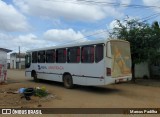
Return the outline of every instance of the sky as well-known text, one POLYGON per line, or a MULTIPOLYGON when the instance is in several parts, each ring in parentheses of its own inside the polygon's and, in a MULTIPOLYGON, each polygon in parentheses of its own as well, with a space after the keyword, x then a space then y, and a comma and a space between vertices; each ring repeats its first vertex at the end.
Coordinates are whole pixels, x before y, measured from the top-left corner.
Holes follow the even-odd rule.
POLYGON ((93 40, 103 39, 107 39, 109 35, 108 31, 111 31, 116 24, 115 23, 116 20, 123 20, 129 18, 135 18, 141 20, 147 20, 148 23, 152 23, 154 21, 160 21, 160 0, 0 0, 0 48, 5 48, 10 49, 14 52, 18 52, 18 47, 20 46, 22 52, 36 48, 50 47, 50 46, 81 42, 93 40))

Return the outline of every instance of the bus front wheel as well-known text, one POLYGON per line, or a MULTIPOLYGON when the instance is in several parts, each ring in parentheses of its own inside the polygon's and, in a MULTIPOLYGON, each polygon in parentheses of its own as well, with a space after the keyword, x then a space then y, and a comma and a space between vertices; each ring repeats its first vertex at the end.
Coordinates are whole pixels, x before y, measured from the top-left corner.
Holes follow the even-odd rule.
POLYGON ((63 82, 64 82, 64 86, 69 89, 73 88, 73 83, 72 76, 68 74, 67 73, 64 77, 63 82))
POLYGON ((39 78, 38 80, 37 75, 35 71, 33 74, 33 79, 35 82, 39 82, 39 78))

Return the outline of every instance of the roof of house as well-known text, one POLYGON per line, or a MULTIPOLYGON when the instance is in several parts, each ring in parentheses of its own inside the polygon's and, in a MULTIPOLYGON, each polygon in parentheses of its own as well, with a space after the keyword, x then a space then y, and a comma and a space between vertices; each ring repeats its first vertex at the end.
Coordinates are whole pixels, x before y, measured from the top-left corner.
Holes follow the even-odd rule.
POLYGON ((13 51, 8 49, 2 48, 0 48, 1 52, 2 51, 8 52, 6 53, 13 51))

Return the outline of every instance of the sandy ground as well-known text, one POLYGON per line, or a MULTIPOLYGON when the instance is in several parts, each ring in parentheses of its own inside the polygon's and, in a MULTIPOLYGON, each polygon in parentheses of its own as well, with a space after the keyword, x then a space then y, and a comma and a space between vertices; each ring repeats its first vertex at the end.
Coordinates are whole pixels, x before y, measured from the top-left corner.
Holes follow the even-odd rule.
POLYGON ((17 108, 23 108, 27 107, 32 108, 40 107, 45 108, 159 108, 160 106, 160 87, 147 86, 136 84, 126 83, 120 84, 116 84, 100 87, 95 87, 77 86, 73 89, 66 89, 64 88, 62 83, 59 83, 51 81, 41 81, 40 83, 36 83, 31 79, 25 77, 24 75, 25 71, 12 70, 8 70, 8 84, 6 85, 0 85, 0 107, 3 108, 12 108, 10 107, 17 108), (44 99, 35 97, 31 97, 31 101, 26 101, 25 99, 21 99, 21 98, 20 94, 15 94, 5 93, 5 92, 13 90, 18 90, 19 88, 26 87, 26 88, 33 87, 38 87, 36 86, 40 87, 45 86, 49 93, 50 93, 54 96, 51 98, 46 98, 44 99))

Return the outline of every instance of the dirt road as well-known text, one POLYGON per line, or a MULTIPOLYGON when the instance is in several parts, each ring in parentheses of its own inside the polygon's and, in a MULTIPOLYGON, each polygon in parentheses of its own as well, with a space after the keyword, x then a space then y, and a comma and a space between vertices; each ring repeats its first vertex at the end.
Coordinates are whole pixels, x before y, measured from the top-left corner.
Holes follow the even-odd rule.
MULTIPOLYGON (((41 107, 47 107, 52 108, 50 107, 57 108, 55 107, 62 108, 120 108, 151 108, 156 108, 160 107, 160 87, 156 87, 144 86, 133 84, 126 83, 122 84, 117 84, 100 87, 93 87, 77 86, 73 89, 66 89, 64 88, 62 83, 60 83, 49 81, 41 81, 40 83, 36 83, 31 80, 33 79, 29 79, 24 76, 24 71, 10 70, 8 70, 8 75, 9 81, 7 85, 0 85, 1 89, 18 89, 22 87, 28 87, 45 86, 48 91, 53 94, 57 97, 48 101, 44 101, 43 103, 39 102, 32 103, 28 102, 25 102, 26 106, 29 107, 37 107, 40 103, 41 107), (29 103, 28 105, 26 104, 29 103)), ((5 100, 5 98, 1 97, 0 96, 1 100, 5 100)), ((9 106, 14 107, 13 103, 12 105, 6 105, 9 106)), ((1 107, 5 107, 2 104, 1 107)), ((11 99, 13 98, 12 96, 11 99)))

